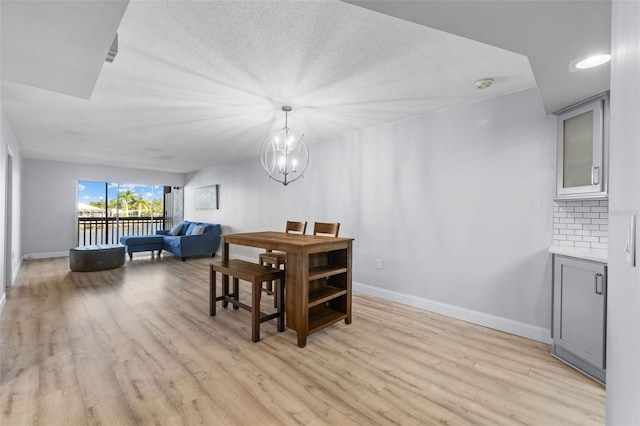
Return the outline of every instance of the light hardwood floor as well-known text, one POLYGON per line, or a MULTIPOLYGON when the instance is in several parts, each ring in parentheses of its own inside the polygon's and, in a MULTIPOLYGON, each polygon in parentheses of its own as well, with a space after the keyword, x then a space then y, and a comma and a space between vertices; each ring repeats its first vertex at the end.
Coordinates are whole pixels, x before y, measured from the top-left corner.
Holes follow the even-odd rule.
MULTIPOLYGON (((136 253, 133 260, 116 270, 88 273, 69 273, 67 258, 25 261, 0 318, 0 425, 166 424, 171 425, 274 425, 281 424, 332 425, 527 424, 537 425, 604 424, 605 389, 550 356, 547 345, 367 296, 354 294, 352 325, 341 323, 310 336, 306 348, 298 349, 293 331, 277 333, 274 321, 262 324, 262 341, 251 343, 249 312, 219 309, 217 318, 208 317, 208 258, 181 261, 172 255, 151 257, 136 253)), ((263 306, 270 306, 271 299, 263 296, 263 306)), ((247 283, 241 284, 245 296, 249 296, 247 283)))

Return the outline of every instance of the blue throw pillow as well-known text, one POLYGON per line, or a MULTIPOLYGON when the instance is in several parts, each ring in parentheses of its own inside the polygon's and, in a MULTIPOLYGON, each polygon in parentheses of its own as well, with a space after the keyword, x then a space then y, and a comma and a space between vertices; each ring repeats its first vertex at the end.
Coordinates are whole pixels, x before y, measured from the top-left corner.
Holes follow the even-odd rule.
POLYGON ((184 235, 188 236, 191 235, 192 235, 193 228, 198 224, 195 223, 189 223, 189 224, 185 231, 184 230, 184 235))
POLYGON ((205 229, 205 227, 201 225, 196 225, 193 229, 190 235, 201 235, 204 233, 205 229))
POLYGON ((169 231, 169 235, 175 236, 179 234, 179 232, 182 230, 184 223, 182 222, 173 226, 169 231))

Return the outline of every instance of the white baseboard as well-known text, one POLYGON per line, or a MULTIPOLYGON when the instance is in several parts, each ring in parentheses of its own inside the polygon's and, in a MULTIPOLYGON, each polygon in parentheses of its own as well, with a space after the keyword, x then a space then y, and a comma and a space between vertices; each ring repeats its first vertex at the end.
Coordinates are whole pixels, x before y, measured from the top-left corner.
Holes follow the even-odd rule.
MULTIPOLYGON (((406 294, 379 288, 361 283, 353 282, 353 291, 385 299, 468 322, 511 334, 548 344, 552 344, 551 334, 550 329, 544 328, 498 316, 443 303, 406 294)), ((256 262, 256 258, 235 255, 232 257, 252 262, 256 262)))
POLYGON ((66 251, 62 251, 60 252, 50 252, 36 253, 26 254, 22 256, 22 260, 42 259, 49 258, 68 257, 70 252, 66 251))
POLYGON ((353 291, 358 292, 396 302, 472 323, 544 343, 551 344, 550 330, 545 328, 489 314, 410 295, 354 282, 353 285, 353 291))
POLYGON ((12 286, 14 282, 15 283, 18 274, 23 262, 23 258, 21 257, 16 265, 13 266, 11 282, 11 284, 12 286))
POLYGON ((0 313, 1 313, 5 305, 6 301, 6 293, 2 293, 0 300, 0 313))

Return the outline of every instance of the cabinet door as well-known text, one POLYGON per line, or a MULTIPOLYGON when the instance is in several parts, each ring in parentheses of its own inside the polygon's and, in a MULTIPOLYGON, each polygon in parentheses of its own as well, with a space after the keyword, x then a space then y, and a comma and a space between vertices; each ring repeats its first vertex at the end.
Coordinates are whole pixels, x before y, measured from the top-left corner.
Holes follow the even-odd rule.
POLYGON ((606 266, 596 263, 557 256, 554 271, 554 343, 579 357, 590 364, 601 369, 605 368, 606 295, 606 266))
POLYGON ((605 98, 601 98, 558 115, 557 136, 558 143, 557 160, 557 197, 572 195, 581 195, 605 193, 604 181, 606 176, 603 163, 604 145, 604 124, 605 98))

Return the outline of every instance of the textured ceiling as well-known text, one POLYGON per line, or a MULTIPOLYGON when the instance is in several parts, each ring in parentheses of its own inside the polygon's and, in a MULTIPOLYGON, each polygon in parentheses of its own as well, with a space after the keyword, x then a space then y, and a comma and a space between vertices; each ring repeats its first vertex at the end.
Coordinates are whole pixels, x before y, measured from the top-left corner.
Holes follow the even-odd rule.
POLYGON ((260 139, 270 130, 284 124, 280 105, 293 105, 289 126, 304 133, 311 143, 341 134, 536 86, 527 57, 338 1, 219 2, 131 1, 118 28, 119 51, 114 63, 104 65, 89 100, 2 80, 2 105, 24 157, 181 172, 189 172, 217 163, 259 156, 260 139), (474 88, 475 79, 492 76, 496 84, 483 92, 474 88))

